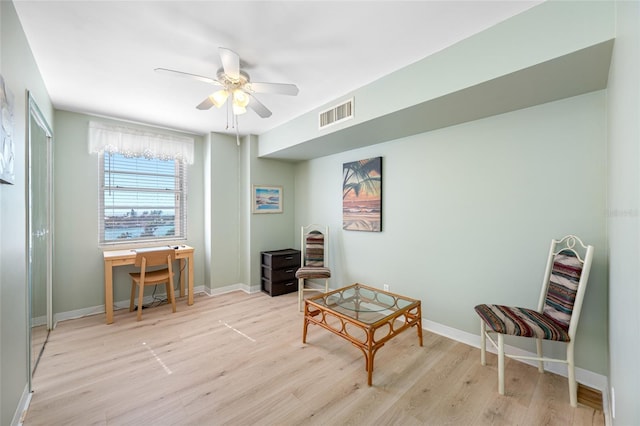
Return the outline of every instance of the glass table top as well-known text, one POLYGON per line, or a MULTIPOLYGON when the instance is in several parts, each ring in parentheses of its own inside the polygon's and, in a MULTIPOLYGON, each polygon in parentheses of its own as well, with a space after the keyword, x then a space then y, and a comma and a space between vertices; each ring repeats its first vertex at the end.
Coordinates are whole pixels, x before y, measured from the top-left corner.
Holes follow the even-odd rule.
POLYGON ((405 308, 418 302, 416 300, 405 297, 360 284, 355 284, 350 286, 340 289, 318 296, 313 297, 309 299, 315 303, 340 313, 367 323, 376 321, 397 311, 405 308))

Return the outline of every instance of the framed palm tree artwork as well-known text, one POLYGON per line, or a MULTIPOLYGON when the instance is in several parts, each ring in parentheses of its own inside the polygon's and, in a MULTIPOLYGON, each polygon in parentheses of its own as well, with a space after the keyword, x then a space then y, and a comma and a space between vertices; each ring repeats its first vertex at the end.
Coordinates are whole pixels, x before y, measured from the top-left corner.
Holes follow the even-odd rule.
POLYGON ((382 232, 382 157, 376 157, 343 164, 343 230, 382 232))

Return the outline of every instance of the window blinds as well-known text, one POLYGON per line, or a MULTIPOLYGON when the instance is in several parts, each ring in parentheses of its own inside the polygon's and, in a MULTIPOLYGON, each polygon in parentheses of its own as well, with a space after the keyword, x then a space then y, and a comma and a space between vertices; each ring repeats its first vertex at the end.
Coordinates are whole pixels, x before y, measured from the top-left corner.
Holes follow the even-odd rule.
POLYGON ((121 154, 104 153, 100 157, 100 173, 101 179, 99 235, 101 244, 186 238, 186 196, 187 190, 185 165, 182 161, 151 159, 136 157, 126 157, 121 154))
POLYGON ((115 125, 92 121, 89 125, 89 152, 99 154, 100 189, 99 204, 99 240, 101 244, 114 244, 128 242, 179 239, 186 239, 186 205, 187 185, 186 164, 192 164, 194 160, 194 142, 192 138, 153 132, 136 128, 115 125))

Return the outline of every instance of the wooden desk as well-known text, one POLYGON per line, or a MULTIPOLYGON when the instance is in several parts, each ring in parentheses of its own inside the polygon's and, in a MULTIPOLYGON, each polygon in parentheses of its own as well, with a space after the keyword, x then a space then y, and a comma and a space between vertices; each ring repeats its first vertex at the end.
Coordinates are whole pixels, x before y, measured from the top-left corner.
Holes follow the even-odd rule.
MULTIPOLYGON (((106 323, 109 324, 113 323, 113 267, 125 265, 134 265, 136 254, 135 250, 130 249, 128 250, 115 250, 103 252, 104 260, 105 288, 105 301, 106 323)), ((179 259, 181 272, 180 277, 180 297, 184 297, 185 293, 185 261, 188 265, 188 305, 194 304, 194 285, 193 270, 194 272, 193 260, 194 248, 189 246, 180 245, 175 251, 176 255, 176 259, 179 259)))

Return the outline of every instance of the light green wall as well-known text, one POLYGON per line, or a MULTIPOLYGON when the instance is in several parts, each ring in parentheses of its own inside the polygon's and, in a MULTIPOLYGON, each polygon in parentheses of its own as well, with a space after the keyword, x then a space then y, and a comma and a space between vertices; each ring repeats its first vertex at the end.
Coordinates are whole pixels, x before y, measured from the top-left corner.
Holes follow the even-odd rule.
POLYGON ((610 273, 609 296, 609 336, 610 364, 609 375, 611 387, 615 390, 615 425, 640 425, 640 408, 638 397, 640 378, 638 363, 640 359, 640 272, 639 268, 640 250, 640 118, 640 4, 636 1, 617 1, 616 21, 617 33, 610 74, 608 94, 609 152, 609 203, 608 214, 610 273))
MULTIPOLYGON (((605 2, 590 2, 586 3, 547 1, 439 52, 374 82, 357 92, 357 120, 373 118, 394 112, 406 107, 453 93, 567 54, 610 38, 614 32, 611 17, 612 8, 605 2), (544 22, 544 28, 539 27, 544 22)), ((509 97, 512 93, 501 93, 500 97, 509 97)))
POLYGON ((260 136, 260 156, 278 157, 280 151, 295 148, 302 153, 324 149, 333 153, 369 144, 368 140, 383 141, 382 136, 392 133, 404 136, 529 106, 605 88, 607 70, 599 66, 607 61, 592 62, 594 54, 598 59, 610 49, 595 49, 587 55, 589 59, 568 58, 568 56, 611 40, 615 33, 612 2, 607 1, 547 1, 490 28, 304 114, 260 136), (355 99, 354 118, 322 130, 318 129, 318 112, 351 97, 355 99), (349 137, 341 138, 341 130, 356 128, 360 134, 371 131, 368 138, 360 139, 349 132, 349 137), (438 105, 419 121, 410 112, 417 108, 427 110, 430 104, 438 105), (377 127, 381 118, 391 115, 394 119, 386 120, 383 130, 377 127), (468 89, 488 84, 493 91, 468 89), (574 71, 571 64, 575 61, 587 61, 574 71), (559 65, 550 65, 555 59, 567 56, 559 65))
MULTIPOLYGON (((54 315, 104 306, 104 271, 102 251, 98 244, 98 194, 99 190, 98 155, 88 153, 88 123, 92 120, 118 123, 141 128, 146 127, 65 111, 55 111, 56 142, 54 151, 55 217, 55 229, 56 233, 53 290, 54 315)), ((188 181, 188 203, 187 244, 195 247, 194 262, 194 286, 204 285, 204 178, 203 143, 201 137, 195 136, 195 163, 187 167, 188 181)), ((130 284, 128 273, 134 270, 129 267, 122 267, 114 269, 114 302, 129 300, 130 284)))
POLYGON ((214 293, 226 290, 240 284, 245 290, 260 291, 260 251, 287 248, 294 246, 294 230, 292 226, 294 219, 294 165, 287 162, 258 158, 258 138, 254 136, 241 137, 239 146, 236 137, 212 133, 209 137, 211 141, 205 150, 208 166, 205 170, 210 195, 206 205, 210 207, 210 212, 206 213, 205 220, 211 222, 206 233, 210 240, 210 255, 208 259, 207 286, 214 293), (278 185, 283 187, 284 203, 283 214, 252 214, 251 209, 252 185, 278 185))
POLYGON ((29 47, 12 2, 0 1, 0 73, 3 77, 7 88, 13 95, 15 166, 16 179, 14 185, 0 185, 0 424, 9 425, 14 417, 21 397, 27 386, 28 380, 28 341, 27 297, 26 180, 26 144, 25 139, 26 117, 26 91, 29 90, 49 123, 53 124, 53 109, 43 81, 29 47))
POLYGON ((605 91, 589 94, 301 163, 296 167, 296 225, 319 222, 330 224, 332 288, 356 282, 381 287, 387 283, 393 291, 423 300, 423 318, 477 335, 478 319, 472 308, 478 303, 502 303, 536 307, 550 239, 574 233, 596 248, 595 259, 577 339, 577 365, 600 374, 607 374, 607 276, 605 219, 606 197, 606 148, 605 91), (383 156, 383 233, 342 231, 342 163, 376 156, 383 156))
MULTIPOLYGON (((253 137, 247 146, 247 165, 249 184, 246 188, 250 190, 248 201, 251 201, 252 185, 283 186, 283 212, 276 214, 251 214, 249 220, 250 249, 249 254, 249 281, 252 287, 260 289, 261 273, 260 251, 284 249, 293 247, 295 243, 294 239, 295 233, 293 226, 295 214, 294 205, 296 194, 294 183, 294 165, 288 162, 258 158, 258 143, 257 138, 253 137)), ((244 211, 250 211, 251 203, 244 211)))
POLYGON ((211 134, 210 154, 207 158, 210 164, 209 171, 210 177, 206 184, 212 187, 207 204, 210 208, 211 214, 204 217, 211 222, 211 227, 207 235, 210 240, 211 252, 207 259, 210 266, 210 276, 207 281, 206 285, 210 290, 243 282, 242 277, 241 234, 241 229, 239 211, 241 199, 241 188, 240 149, 236 143, 236 138, 228 135, 216 134, 211 134))

